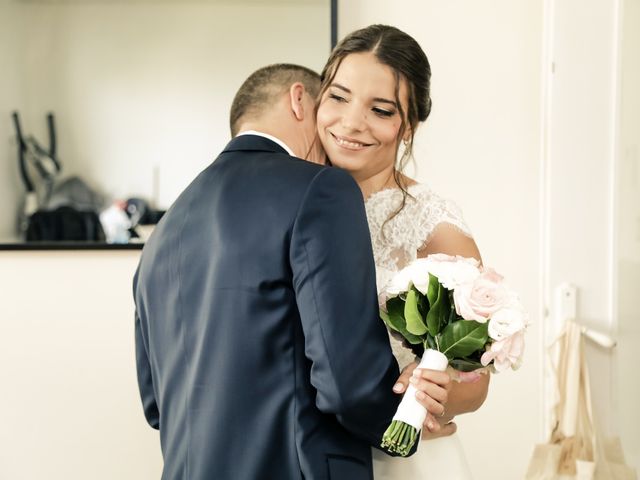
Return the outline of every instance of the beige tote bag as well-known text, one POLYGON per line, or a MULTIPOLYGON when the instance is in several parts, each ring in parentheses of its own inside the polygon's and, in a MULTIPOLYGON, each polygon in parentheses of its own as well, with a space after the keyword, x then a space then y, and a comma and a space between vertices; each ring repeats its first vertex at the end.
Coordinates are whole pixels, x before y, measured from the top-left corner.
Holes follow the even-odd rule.
POLYGON ((599 436, 593 420, 588 372, 583 351, 583 340, 580 327, 573 322, 567 322, 565 330, 556 342, 559 349, 557 376, 559 395, 558 403, 555 409, 556 417, 555 425, 548 443, 536 445, 524 480, 637 480, 635 469, 626 465, 619 438, 604 439, 599 436))

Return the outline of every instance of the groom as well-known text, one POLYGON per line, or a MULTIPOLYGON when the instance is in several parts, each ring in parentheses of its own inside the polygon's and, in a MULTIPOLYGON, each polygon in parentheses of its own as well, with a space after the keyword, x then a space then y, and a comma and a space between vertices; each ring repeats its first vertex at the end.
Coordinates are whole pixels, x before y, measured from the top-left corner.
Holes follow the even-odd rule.
POLYGON ((237 93, 231 111, 232 140, 216 160, 187 187, 161 221, 145 247, 134 279, 136 351, 139 386, 146 418, 152 427, 159 429, 164 460, 163 479, 272 480, 302 479, 371 479, 372 473, 370 445, 377 446, 401 399, 391 390, 399 374, 383 324, 378 315, 373 258, 361 192, 347 173, 295 158, 322 154, 314 145, 315 131, 314 102, 320 83, 317 74, 303 67, 283 64, 262 68, 249 77, 237 93))

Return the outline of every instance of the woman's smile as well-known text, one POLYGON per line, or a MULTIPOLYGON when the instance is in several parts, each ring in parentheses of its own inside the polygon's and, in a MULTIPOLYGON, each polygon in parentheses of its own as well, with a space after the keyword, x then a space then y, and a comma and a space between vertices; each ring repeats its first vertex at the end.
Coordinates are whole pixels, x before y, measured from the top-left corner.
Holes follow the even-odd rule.
POLYGON ((362 150, 373 145, 370 143, 365 143, 349 137, 337 135, 331 132, 329 132, 332 137, 337 145, 348 150, 352 150, 357 151, 362 150))

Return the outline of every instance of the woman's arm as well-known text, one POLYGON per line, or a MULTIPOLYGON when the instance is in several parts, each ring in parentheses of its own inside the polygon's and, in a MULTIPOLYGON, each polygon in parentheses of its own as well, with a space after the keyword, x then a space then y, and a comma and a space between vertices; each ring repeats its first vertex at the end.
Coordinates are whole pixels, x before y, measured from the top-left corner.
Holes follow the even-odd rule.
POLYGON ((431 254, 440 253, 454 256, 456 255, 475 258, 482 263, 480 252, 474 240, 460 231, 457 227, 447 223, 441 223, 435 228, 434 232, 429 240, 422 249, 418 251, 418 258, 423 258, 431 254))

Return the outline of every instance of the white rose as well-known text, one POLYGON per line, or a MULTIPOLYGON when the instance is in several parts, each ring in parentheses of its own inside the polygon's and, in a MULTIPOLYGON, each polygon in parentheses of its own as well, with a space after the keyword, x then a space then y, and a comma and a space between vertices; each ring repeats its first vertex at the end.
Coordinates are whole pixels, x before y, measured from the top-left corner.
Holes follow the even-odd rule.
POLYGON ((488 327, 489 336, 493 339, 499 341, 511 336, 517 332, 524 329, 527 325, 526 314, 522 309, 508 307, 495 312, 491 317, 488 327))
POLYGON ((477 266, 477 260, 460 257, 448 257, 454 260, 441 260, 440 256, 430 256, 426 258, 428 265, 427 267, 430 273, 437 277, 440 283, 449 290, 454 290, 460 285, 472 282, 481 274, 477 266))
POLYGON ((424 258, 420 258, 412 262, 408 267, 412 282, 416 289, 423 294, 426 295, 429 283, 430 263, 428 259, 424 258))
POLYGON ((410 289, 413 282, 413 271, 415 267, 411 264, 406 267, 395 274, 384 289, 388 298, 395 297, 402 293, 406 292, 410 289))

